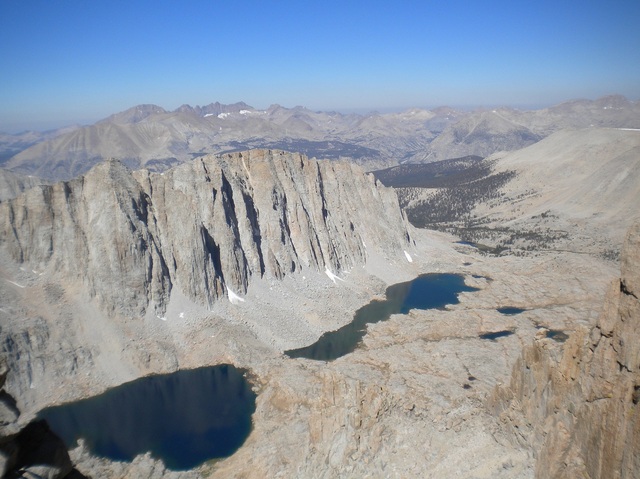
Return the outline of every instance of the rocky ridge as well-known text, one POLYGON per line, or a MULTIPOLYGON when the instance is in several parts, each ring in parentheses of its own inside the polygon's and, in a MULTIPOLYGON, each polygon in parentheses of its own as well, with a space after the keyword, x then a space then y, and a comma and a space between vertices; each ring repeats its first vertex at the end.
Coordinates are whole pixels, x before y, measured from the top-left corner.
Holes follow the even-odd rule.
POLYGON ((496 110, 472 113, 454 124, 448 126, 426 149, 421 162, 430 162, 472 155, 485 157, 498 151, 510 151, 519 149, 539 141, 544 136, 535 133, 526 127, 513 121, 509 116, 499 114, 496 110))
POLYGON ((204 157, 161 174, 144 171, 132 172, 118 161, 104 162, 79 179, 32 189, 16 199, 0 204, 1 246, 14 260, 38 271, 48 270, 86 285, 90 296, 97 297, 103 306, 126 315, 144 315, 149 306, 158 314, 163 314, 173 288, 178 288, 190 299, 210 306, 221 297, 227 296, 232 300, 245 293, 252 277, 272 277, 280 279, 286 274, 307 269, 339 273, 365 263, 370 250, 401 250, 409 244, 410 239, 394 195, 350 163, 311 161, 302 155, 275 151, 258 150, 241 153, 204 157))
POLYGON ((575 100, 539 110, 517 110, 512 108, 482 109, 469 112, 443 107, 427 110, 414 108, 403 112, 382 114, 374 112, 363 115, 316 111, 302 107, 286 108, 275 104, 264 110, 254 108, 241 102, 230 105, 215 103, 203 107, 184 105, 172 112, 155 105, 138 105, 97 122, 54 137, 47 137, 18 153, 12 145, 23 143, 0 140, 0 155, 8 158, 5 167, 19 173, 34 175, 55 180, 68 179, 84 173, 96 164, 110 157, 117 157, 130 167, 161 171, 204 154, 234 152, 257 148, 279 149, 302 152, 308 156, 326 159, 349 158, 370 170, 405 163, 431 162, 469 155, 487 156, 499 151, 513 151, 529 145, 559 130, 596 127, 623 128, 640 128, 640 104, 619 96, 611 96, 593 100, 575 100), (3 142, 8 146, 3 154, 3 142))
POLYGON ((289 108, 273 105, 265 110, 258 110, 242 103, 232 105, 211 104, 205 107, 191 107, 186 104, 171 113, 156 105, 139 105, 95 123, 34 145, 12 156, 4 166, 14 171, 57 180, 72 178, 84 173, 97 163, 111 157, 119 158, 130 167, 162 171, 198 156, 260 148, 303 152, 310 157, 329 159, 348 158, 357 162, 375 165, 387 164, 425 146, 445 124, 456 118, 449 113, 399 114, 346 115, 335 112, 314 112, 302 107, 289 108))
POLYGON ((594 100, 571 100, 546 108, 531 110, 522 110, 505 107, 494 109, 483 109, 471 112, 445 127, 424 152, 413 157, 412 162, 430 162, 471 155, 487 156, 493 153, 518 150, 530 145, 558 131, 591 128, 625 128, 636 129, 640 128, 640 102, 633 102, 620 95, 610 95, 594 100))
POLYGON ((50 140, 58 136, 69 133, 79 126, 69 126, 62 128, 46 131, 25 131, 20 133, 12 134, 0 132, 0 164, 2 164, 10 158, 24 150, 32 146, 45 141, 50 140))
POLYGON ((596 325, 591 329, 579 328, 567 342, 562 351, 542 333, 538 335, 533 345, 526 347, 521 358, 515 364, 510 384, 498 389, 491 401, 495 411, 512 430, 520 442, 531 447, 536 457, 536 478, 634 478, 640 469, 640 223, 636 223, 628 233, 621 261, 621 278, 612 282, 606 297, 604 309, 596 325))
POLYGON ((12 478, 45 477, 49 479, 57 479, 74 477, 78 479, 85 477, 74 470, 68 453, 64 444, 49 428, 45 421, 34 421, 22 427, 17 423, 20 413, 16 406, 15 400, 4 388, 8 370, 5 359, 0 357, 0 475, 4 478, 12 478))

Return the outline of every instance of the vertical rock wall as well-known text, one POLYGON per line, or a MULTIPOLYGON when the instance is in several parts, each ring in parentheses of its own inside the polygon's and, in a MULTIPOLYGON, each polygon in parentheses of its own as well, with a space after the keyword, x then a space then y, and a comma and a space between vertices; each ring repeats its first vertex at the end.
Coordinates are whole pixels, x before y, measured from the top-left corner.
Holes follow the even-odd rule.
POLYGON ((636 223, 628 233, 621 260, 621 279, 610 286, 602 315, 594 328, 575 332, 561 351, 554 347, 553 342, 540 335, 533 344, 525 349, 521 358, 515 365, 510 385, 497 390, 491 406, 513 430, 521 442, 530 446, 537 456, 536 476, 540 478, 640 478, 640 223, 636 223))
POLYGON ((172 288, 177 286, 190 298, 202 304, 210 304, 227 294, 227 288, 239 294, 245 293, 252 278, 266 276, 280 277, 307 268, 337 272, 365 264, 369 253, 400 252, 409 242, 405 221, 393 192, 383 187, 358 167, 345 162, 311 161, 302 155, 270 150, 253 150, 248 152, 203 157, 158 175, 144 170, 133 173, 117 161, 107 161, 93 168, 86 176, 70 181, 33 189, 13 200, 0 204, 0 245, 13 259, 39 271, 47 271, 67 279, 79 280, 87 286, 89 295, 98 298, 107 309, 131 316, 143 314, 150 306, 160 313, 166 307, 172 288))

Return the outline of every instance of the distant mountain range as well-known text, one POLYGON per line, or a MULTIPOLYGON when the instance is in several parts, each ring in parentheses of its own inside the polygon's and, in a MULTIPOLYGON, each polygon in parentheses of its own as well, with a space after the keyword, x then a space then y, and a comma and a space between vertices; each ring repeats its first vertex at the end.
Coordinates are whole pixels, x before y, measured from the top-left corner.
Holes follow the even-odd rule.
POLYGON ((444 107, 432 110, 412 109, 399 113, 361 115, 314 111, 301 107, 290 108, 274 105, 265 110, 258 110, 242 102, 229 105, 213 103, 204 107, 184 105, 171 112, 155 105, 138 105, 88 126, 73 127, 44 134, 31 132, 18 135, 0 134, 0 164, 13 172, 51 179, 69 179, 87 171, 94 165, 108 158, 116 158, 133 168, 145 167, 158 172, 204 154, 232 152, 255 148, 278 149, 300 152, 312 157, 333 159, 346 158, 373 169, 405 163, 423 163, 470 155, 487 156, 498 151, 512 151, 532 144, 556 131, 591 127, 640 128, 640 102, 632 102, 621 96, 610 96, 595 100, 575 100, 540 110, 523 111, 510 108, 466 112, 444 107))

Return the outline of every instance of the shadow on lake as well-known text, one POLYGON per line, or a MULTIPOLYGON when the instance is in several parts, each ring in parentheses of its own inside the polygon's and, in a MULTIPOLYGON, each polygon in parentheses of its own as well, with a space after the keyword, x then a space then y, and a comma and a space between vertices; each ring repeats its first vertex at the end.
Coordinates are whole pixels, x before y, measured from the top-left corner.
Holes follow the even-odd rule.
POLYGON ((244 442, 251 431, 256 396, 242 371, 230 365, 219 366, 180 371, 170 374, 146 377, 113 388, 98 396, 42 410, 37 416, 44 419, 69 448, 73 448, 79 438, 83 438, 86 446, 92 454, 116 461, 131 461, 137 455, 149 452, 154 458, 162 460, 167 468, 173 470, 186 470, 194 468, 211 459, 231 456, 244 442))

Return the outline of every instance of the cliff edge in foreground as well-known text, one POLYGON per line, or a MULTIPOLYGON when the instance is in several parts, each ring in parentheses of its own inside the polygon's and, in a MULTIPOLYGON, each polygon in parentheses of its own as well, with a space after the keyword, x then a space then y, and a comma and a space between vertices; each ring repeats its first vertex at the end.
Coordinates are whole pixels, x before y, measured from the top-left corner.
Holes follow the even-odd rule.
POLYGON ((519 441, 531 447, 536 455, 536 478, 640 478, 640 230, 640 223, 636 223, 628 232, 621 259, 621 278, 612 283, 606 297, 604 309, 595 327, 574 332, 561 351, 554 347, 554 342, 540 333, 533 345, 526 348, 514 368, 510 386, 497 389, 491 404, 518 437, 519 441))

